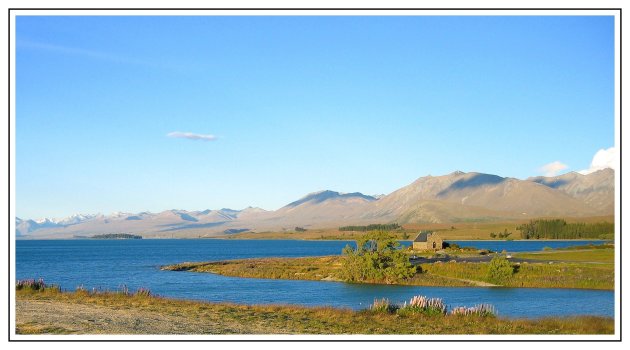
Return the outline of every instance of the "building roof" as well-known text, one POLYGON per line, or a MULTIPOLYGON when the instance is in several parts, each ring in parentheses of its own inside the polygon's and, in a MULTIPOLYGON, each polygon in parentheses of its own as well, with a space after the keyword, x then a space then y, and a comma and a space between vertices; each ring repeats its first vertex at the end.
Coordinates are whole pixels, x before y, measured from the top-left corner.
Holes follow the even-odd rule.
POLYGON ((414 242, 427 242, 428 238, 428 236, 432 233, 430 232, 420 232, 416 238, 415 237, 414 242))

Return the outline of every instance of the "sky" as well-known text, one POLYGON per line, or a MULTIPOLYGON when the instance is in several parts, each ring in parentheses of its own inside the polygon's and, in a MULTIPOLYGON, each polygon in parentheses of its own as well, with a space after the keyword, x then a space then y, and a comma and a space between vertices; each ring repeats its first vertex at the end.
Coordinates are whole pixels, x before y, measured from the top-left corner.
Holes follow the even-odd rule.
POLYGON ((16 118, 15 122, 16 214, 22 218, 63 217, 78 213, 100 213, 259 207, 272 211, 313 191, 328 190, 386 195, 422 176, 474 171, 524 179, 531 176, 593 171, 616 159, 614 140, 614 18, 603 16, 459 17, 425 16, 386 17, 246 16, 133 17, 129 16, 18 16, 16 20, 16 118))

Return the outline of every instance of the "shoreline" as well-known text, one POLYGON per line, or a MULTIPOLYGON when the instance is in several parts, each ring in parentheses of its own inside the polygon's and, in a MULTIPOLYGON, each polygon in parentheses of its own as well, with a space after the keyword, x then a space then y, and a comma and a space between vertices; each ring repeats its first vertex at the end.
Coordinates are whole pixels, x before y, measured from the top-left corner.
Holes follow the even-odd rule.
MULTIPOLYGON (((158 238, 154 237, 150 238, 134 239, 103 239, 81 238, 22 238, 16 237, 15 241, 119 241, 174 240, 220 240, 243 241, 256 241, 260 240, 281 241, 281 240, 292 241, 337 242, 356 241, 356 239, 318 239, 296 238, 285 237, 279 238, 233 238, 216 236, 218 237, 206 237, 196 238, 192 237, 172 238, 158 238)), ((477 239, 450 239, 446 238, 444 242, 530 242, 567 242, 580 241, 615 242, 615 239, 592 239, 587 238, 571 239, 523 239, 515 240, 477 239)), ((401 242, 413 242, 413 240, 397 240, 401 242)))
POLYGON ((62 292, 49 288, 42 290, 16 290, 16 334, 340 334, 503 334, 614 334, 614 317, 580 316, 525 318, 514 318, 476 314, 467 315, 431 314, 380 309, 355 310, 316 306, 280 305, 245 305, 230 303, 216 303, 183 299, 167 298, 138 292, 131 294, 104 292, 90 293, 86 291, 62 292))
MULTIPOLYGON (((514 271, 508 279, 498 284, 487 277, 490 266, 489 261, 430 261, 417 264, 419 271, 413 277, 389 284, 379 280, 369 280, 355 283, 359 284, 440 287, 510 288, 563 289, 597 290, 614 291, 614 269, 606 264, 592 264, 592 261, 548 260, 544 259, 539 261, 529 259, 522 261, 511 261, 514 271)), ((342 255, 329 255, 325 256, 297 257, 273 257, 191 262, 185 262, 159 266, 160 270, 182 272, 211 273, 229 277, 288 280, 330 281, 345 282, 342 276, 343 263, 344 259, 342 255)), ((567 253, 607 262, 611 248, 597 250, 576 250, 567 253), (604 252, 605 256, 591 254, 604 252)), ((563 250, 544 254, 564 254, 563 250)))

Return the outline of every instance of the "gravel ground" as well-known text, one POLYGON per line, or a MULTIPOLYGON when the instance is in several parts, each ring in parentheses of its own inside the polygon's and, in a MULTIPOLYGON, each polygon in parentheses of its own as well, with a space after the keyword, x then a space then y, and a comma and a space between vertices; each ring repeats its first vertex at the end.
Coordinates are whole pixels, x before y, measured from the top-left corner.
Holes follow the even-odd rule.
POLYGON ((244 333, 257 334, 278 332, 260 325, 253 324, 245 329, 242 322, 236 323, 221 319, 209 320, 203 320, 187 317, 136 309, 120 309, 91 305, 42 300, 16 300, 16 325, 18 334, 40 333, 57 334, 240 334, 244 333))

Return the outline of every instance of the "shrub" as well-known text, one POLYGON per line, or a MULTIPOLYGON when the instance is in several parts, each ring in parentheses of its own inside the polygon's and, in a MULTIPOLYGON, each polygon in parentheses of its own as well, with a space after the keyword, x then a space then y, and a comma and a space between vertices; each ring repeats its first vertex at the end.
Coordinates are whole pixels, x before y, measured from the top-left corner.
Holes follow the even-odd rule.
POLYGON ((509 261, 503 256, 495 256, 489 264, 487 278, 491 282, 497 284, 501 284, 507 282, 512 276, 514 272, 514 269, 509 261))
POLYGON ((486 317, 489 316, 495 316, 496 312, 493 306, 489 304, 480 304, 473 307, 468 308, 464 307, 456 307, 451 310, 450 315, 472 316, 471 315, 486 317))
POLYGON ((408 278, 413 277, 416 273, 416 267, 411 264, 407 255, 402 250, 400 244, 393 235, 385 232, 375 232, 365 236, 358 240, 356 250, 347 245, 343 252, 342 268, 340 271, 340 277, 346 281, 351 282, 358 282, 395 283, 408 278))
POLYGON ((379 299, 375 299, 373 304, 369 306, 369 311, 374 312, 392 314, 396 314, 402 316, 416 315, 435 316, 445 315, 464 316, 479 316, 484 317, 491 316, 495 316, 496 312, 493 306, 489 304, 479 304, 472 307, 458 307, 454 308, 449 312, 447 312, 447 306, 441 298, 429 298, 425 296, 414 296, 409 302, 402 305, 392 304, 387 298, 379 299))
POLYGON ((39 278, 41 279, 36 280, 32 279, 26 280, 18 280, 16 284, 16 290, 28 289, 38 291, 38 290, 42 290, 46 288, 46 285, 43 279, 39 278))
POLYGON ((399 308, 400 307, 394 304, 391 304, 389 300, 385 298, 381 299, 375 299, 373 304, 369 307, 370 310, 374 312, 388 313, 392 313, 396 312, 399 308))
POLYGON ((427 315, 442 315, 446 313, 446 308, 447 308, 442 299, 438 298, 428 298, 425 296, 415 296, 409 301, 409 305, 405 303, 399 310, 399 313, 419 313, 427 315))
POLYGON ((16 283, 16 290, 21 290, 42 291, 49 291, 60 292, 61 288, 56 285, 47 285, 42 278, 37 280, 33 279, 23 280, 18 280, 16 283))

